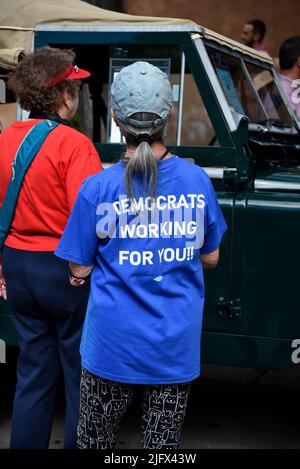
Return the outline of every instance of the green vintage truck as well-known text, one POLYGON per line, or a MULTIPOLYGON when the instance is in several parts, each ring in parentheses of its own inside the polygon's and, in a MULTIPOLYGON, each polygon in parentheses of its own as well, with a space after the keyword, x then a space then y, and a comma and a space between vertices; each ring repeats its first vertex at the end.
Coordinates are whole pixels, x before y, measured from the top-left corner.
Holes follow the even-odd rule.
MULTIPOLYGON (((102 10, 77 0, 51 0, 41 7, 35 2, 15 0, 12 6, 5 0, 0 15, 0 77, 5 85, 8 70, 14 68, 19 55, 41 46, 72 47, 77 51, 77 64, 93 72, 89 84, 83 85, 79 113, 74 124, 93 139, 105 165, 112 164, 122 152, 123 144, 121 136, 111 120, 109 110, 109 91, 114 76, 124 66, 138 59, 146 60, 162 68, 169 76, 172 85, 175 105, 166 134, 166 141, 170 150, 194 164, 201 165, 211 178, 229 228, 222 240, 220 262, 216 270, 205 272, 206 294, 202 348, 203 362, 278 370, 291 367, 298 361, 291 358, 300 338, 300 307, 298 298, 300 255, 300 127, 281 88, 271 59, 265 55, 186 20, 129 16, 102 10)), ((0 338, 12 345, 17 343, 6 302, 0 301, 0 338)), ((6 114, 3 118, 7 125, 13 102, 2 105, 6 114)), ((25 113, 17 109, 19 119, 26 118, 25 113)), ((13 101, 8 91, 6 100, 13 101)))

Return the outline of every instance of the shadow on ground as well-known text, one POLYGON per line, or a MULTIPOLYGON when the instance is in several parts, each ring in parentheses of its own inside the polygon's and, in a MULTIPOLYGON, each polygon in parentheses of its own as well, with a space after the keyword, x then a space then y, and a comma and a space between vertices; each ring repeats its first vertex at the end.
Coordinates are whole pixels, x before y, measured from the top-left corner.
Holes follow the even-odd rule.
MULTIPOLYGON (((202 378, 196 380, 192 384, 181 447, 185 449, 194 448, 257 448, 275 449, 292 448, 300 449, 300 430, 299 426, 300 414, 299 407, 297 403, 300 387, 300 365, 280 373, 249 369, 211 365, 203 365, 202 378)), ((10 422, 15 382, 15 366, 17 353, 16 349, 9 349, 7 355, 7 364, 0 366, 0 448, 9 448, 10 422)), ((137 389, 136 397, 123 420, 118 445, 119 449, 130 449, 139 447, 139 420, 141 395, 137 389)), ((61 385, 58 395, 56 413, 53 427, 50 448, 63 448, 63 411, 64 405, 63 386, 61 385)))

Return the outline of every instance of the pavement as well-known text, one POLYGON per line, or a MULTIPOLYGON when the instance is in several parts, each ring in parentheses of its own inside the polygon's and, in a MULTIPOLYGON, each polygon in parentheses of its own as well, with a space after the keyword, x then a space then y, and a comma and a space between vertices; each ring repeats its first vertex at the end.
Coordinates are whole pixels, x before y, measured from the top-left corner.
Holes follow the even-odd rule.
MULTIPOLYGON (((282 372, 274 372, 235 367, 231 367, 203 364, 202 369, 202 377, 192 383, 181 446, 182 449, 219 449, 223 448, 250 449, 260 448, 265 449, 300 449, 300 411, 298 403, 298 399, 300 388, 300 365, 282 372)), ((9 448, 10 422, 15 381, 15 351, 9 351, 6 365, 0 364, 0 448, 9 448)), ((140 397, 138 392, 136 397, 124 418, 122 424, 117 449, 131 449, 139 447, 139 425, 140 397)), ((50 448, 63 448, 63 416, 64 400, 62 386, 58 396, 51 439, 50 448)))

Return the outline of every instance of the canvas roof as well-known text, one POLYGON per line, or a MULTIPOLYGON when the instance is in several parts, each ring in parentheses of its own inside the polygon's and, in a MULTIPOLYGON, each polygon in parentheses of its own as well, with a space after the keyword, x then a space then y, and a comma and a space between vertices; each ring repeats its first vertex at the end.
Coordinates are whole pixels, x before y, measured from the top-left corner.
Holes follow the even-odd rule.
POLYGON ((268 62, 272 61, 262 54, 225 37, 208 30, 187 19, 136 16, 105 10, 79 0, 1 0, 0 15, 0 67, 12 69, 16 66, 20 54, 27 53, 31 50, 33 34, 36 29, 55 30, 110 30, 130 30, 165 31, 170 30, 187 31, 201 34, 202 36, 206 34, 211 39, 225 44, 229 47, 240 50, 268 62))

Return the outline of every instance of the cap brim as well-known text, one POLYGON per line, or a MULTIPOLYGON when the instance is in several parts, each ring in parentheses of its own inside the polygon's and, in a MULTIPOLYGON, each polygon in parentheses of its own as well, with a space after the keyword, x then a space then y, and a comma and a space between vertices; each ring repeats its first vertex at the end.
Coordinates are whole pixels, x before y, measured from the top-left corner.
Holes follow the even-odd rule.
POLYGON ((91 73, 85 70, 78 67, 76 72, 74 69, 69 76, 66 78, 69 80, 77 79, 81 79, 88 78, 91 74, 91 73))

